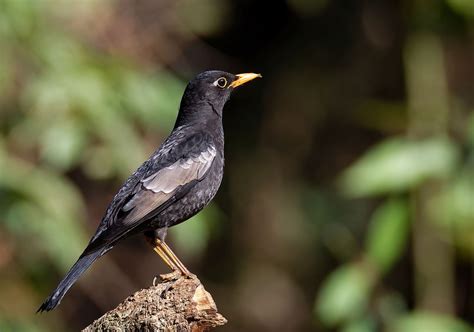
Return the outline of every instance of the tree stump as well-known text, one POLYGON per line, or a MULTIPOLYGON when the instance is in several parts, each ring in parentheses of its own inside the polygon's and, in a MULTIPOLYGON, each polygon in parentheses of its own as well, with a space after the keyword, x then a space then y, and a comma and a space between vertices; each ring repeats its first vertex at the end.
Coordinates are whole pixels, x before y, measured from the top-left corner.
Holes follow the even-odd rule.
POLYGON ((87 332, 96 331, 177 331, 181 332, 190 331, 194 332, 207 331, 215 327, 223 325, 228 321, 217 311, 215 303, 211 296, 204 288, 196 276, 184 277, 171 274, 161 276, 162 281, 158 284, 139 291, 126 299, 114 309, 106 313, 83 330, 87 332))

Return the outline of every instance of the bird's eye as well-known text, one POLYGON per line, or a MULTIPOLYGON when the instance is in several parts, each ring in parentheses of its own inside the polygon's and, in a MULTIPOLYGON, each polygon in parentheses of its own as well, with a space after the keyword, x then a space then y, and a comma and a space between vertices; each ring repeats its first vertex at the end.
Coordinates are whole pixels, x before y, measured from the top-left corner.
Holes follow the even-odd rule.
POLYGON ((221 88, 225 88, 227 84, 227 82, 226 78, 222 77, 220 78, 213 83, 214 85, 219 87, 221 88))

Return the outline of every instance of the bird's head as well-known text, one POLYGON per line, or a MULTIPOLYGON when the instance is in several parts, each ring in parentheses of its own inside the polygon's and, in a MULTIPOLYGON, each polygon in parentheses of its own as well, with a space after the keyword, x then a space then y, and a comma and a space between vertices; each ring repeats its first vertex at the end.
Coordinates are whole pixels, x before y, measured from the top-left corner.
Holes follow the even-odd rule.
POLYGON ((203 104, 209 106, 215 112, 221 115, 224 106, 235 88, 258 77, 263 77, 259 74, 250 73, 238 74, 236 75, 222 71, 213 70, 211 71, 206 71, 199 74, 192 80, 188 83, 181 102, 181 111, 189 112, 193 113, 201 109, 203 104))

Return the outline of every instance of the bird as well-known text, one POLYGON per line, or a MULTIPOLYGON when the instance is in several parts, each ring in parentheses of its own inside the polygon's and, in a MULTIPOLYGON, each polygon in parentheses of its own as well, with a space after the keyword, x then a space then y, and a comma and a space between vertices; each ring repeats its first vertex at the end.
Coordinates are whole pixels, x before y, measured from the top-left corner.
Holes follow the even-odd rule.
POLYGON ((222 119, 224 106, 229 99, 234 89, 262 75, 254 73, 233 74, 217 70, 209 70, 199 74, 187 84, 180 105, 176 121, 171 132, 161 145, 125 182, 113 198, 95 232, 82 254, 48 298, 42 303, 37 312, 50 311, 57 307, 68 290, 89 267, 92 263, 112 249, 118 242, 133 235, 144 234, 146 240, 173 272, 183 276, 191 276, 190 272, 174 253, 165 241, 168 228, 189 219, 203 209, 216 195, 223 177, 224 159, 224 135, 222 119))

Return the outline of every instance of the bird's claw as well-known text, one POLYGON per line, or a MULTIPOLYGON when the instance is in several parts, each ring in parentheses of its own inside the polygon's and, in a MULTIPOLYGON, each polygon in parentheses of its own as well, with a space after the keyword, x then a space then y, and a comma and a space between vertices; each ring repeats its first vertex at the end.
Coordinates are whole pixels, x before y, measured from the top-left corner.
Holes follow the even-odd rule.
POLYGON ((176 281, 182 278, 192 279, 197 277, 196 276, 196 275, 190 272, 183 274, 180 270, 176 270, 169 273, 159 275, 154 277, 152 282, 153 286, 157 286, 160 283, 167 282, 176 281))
MULTIPOLYGON (((179 270, 175 270, 175 271, 168 273, 164 274, 160 274, 159 277, 161 279, 161 282, 166 282, 173 281, 177 280, 183 276, 179 270)), ((158 277, 155 277, 152 284, 156 286, 155 284, 158 278, 158 277)))

